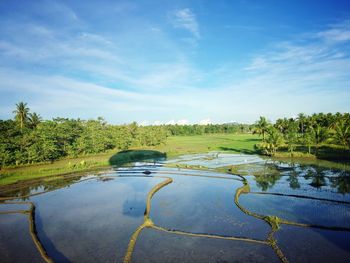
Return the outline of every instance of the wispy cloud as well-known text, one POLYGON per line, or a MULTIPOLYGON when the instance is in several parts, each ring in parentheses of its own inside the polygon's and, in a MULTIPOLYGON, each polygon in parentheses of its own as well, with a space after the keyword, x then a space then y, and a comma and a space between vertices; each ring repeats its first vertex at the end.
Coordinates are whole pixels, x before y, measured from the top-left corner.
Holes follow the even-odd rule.
POLYGON ((318 37, 328 42, 345 42, 350 41, 350 21, 348 20, 334 25, 333 25, 327 30, 322 31, 315 34, 317 38, 318 37))
POLYGON ((48 19, 51 21, 61 25, 61 26, 66 25, 72 26, 73 24, 80 23, 79 17, 73 8, 62 1, 54 0, 40 0, 36 1, 23 3, 23 7, 27 10, 23 10, 23 14, 27 14, 29 10, 33 15, 38 16, 42 19, 48 19))
POLYGON ((237 83, 227 86, 223 90, 231 90, 232 97, 237 97, 246 102, 246 112, 258 109, 261 114, 265 114, 275 118, 280 115, 273 109, 277 107, 283 109, 283 113, 292 116, 301 111, 308 113, 316 111, 349 111, 346 101, 350 99, 350 81, 349 77, 350 67, 350 40, 345 37, 350 29, 350 25, 346 27, 342 23, 342 27, 334 26, 323 31, 307 34, 288 41, 279 42, 252 57, 251 63, 242 72, 242 79, 237 83), (337 36, 329 37, 329 32, 337 32, 337 36), (338 41, 325 41, 325 35, 329 39, 338 41))
POLYGON ((350 30, 345 31, 340 29, 333 29, 322 32, 321 31, 318 35, 328 41, 337 41, 335 42, 342 41, 349 41, 350 39, 350 30))
MULTIPOLYGON (((46 18, 42 20, 27 18, 26 22, 15 16, 8 17, 0 29, 0 102, 1 118, 10 116, 14 102, 27 101, 32 109, 38 111, 45 117, 63 116, 89 118, 101 115, 114 122, 146 121, 151 124, 157 121, 161 123, 220 123, 231 119, 252 122, 260 115, 266 115, 273 119, 281 114, 292 116, 301 111, 308 113, 316 111, 349 111, 350 91, 350 40, 349 36, 350 26, 348 22, 328 26, 318 32, 307 32, 288 39, 271 44, 253 54, 242 54, 243 62, 237 64, 235 55, 215 48, 200 50, 199 41, 201 35, 196 16, 190 8, 164 10, 170 16, 154 19, 138 14, 143 9, 126 3, 99 10, 107 17, 103 24, 98 20, 85 21, 88 16, 60 3, 51 10, 48 5, 42 13, 46 18), (192 55, 191 45, 207 55, 192 55), (217 59, 216 53, 228 54, 225 59, 217 59), (47 18, 51 14, 57 18, 47 18), (61 14, 64 21, 58 19, 61 14), (115 17, 114 9, 118 11, 115 17)), ((36 16, 39 11, 38 7, 32 13, 36 16)), ((236 25, 235 28, 248 29, 236 25)))
MULTIPOLYGON (((20 98, 20 100, 30 101, 31 108, 38 111, 45 117, 61 115, 62 114, 68 117, 75 117, 92 118, 101 115, 113 120, 117 113, 119 121, 129 121, 131 117, 139 121, 141 117, 145 118, 150 112, 160 112, 170 114, 180 108, 189 109, 196 105, 192 98, 179 100, 178 96, 169 96, 162 94, 151 94, 113 89, 108 87, 57 75, 46 76, 31 74, 13 70, 8 70, 0 68, 0 91, 7 104, 13 105, 20 98)), ((9 110, 6 114, 12 113, 9 110)))
MULTIPOLYGON (((145 61, 145 56, 139 55, 144 53, 142 49, 138 52, 129 53, 132 47, 124 47, 122 41, 118 40, 119 46, 115 43, 115 38, 83 30, 72 33, 66 32, 62 30, 58 32, 52 28, 35 23, 29 23, 26 25, 13 23, 13 30, 20 29, 25 32, 21 35, 15 35, 5 40, 0 40, 0 56, 2 59, 0 66, 17 68, 18 64, 25 65, 28 67, 45 66, 45 70, 55 71, 56 73, 67 74, 72 71, 77 75, 88 75, 91 81, 96 81, 100 82, 121 88, 126 87, 133 89, 142 89, 146 90, 152 88, 153 90, 174 88, 181 86, 186 89, 191 79, 192 84, 198 74, 191 65, 184 54, 180 53, 176 46, 163 37, 162 35, 154 39, 154 45, 160 45, 170 59, 156 63, 153 61, 145 61)), ((129 35, 125 35, 123 39, 127 42, 133 33, 131 31, 129 35)), ((140 35, 139 32, 134 32, 134 35, 140 35)))
POLYGON ((317 32, 315 35, 322 37, 318 39, 307 37, 303 39, 299 38, 295 41, 276 43, 273 49, 265 51, 260 55, 255 56, 250 64, 246 69, 255 75, 261 78, 265 78, 269 77, 278 80, 284 80, 290 85, 294 83, 300 90, 308 85, 309 89, 316 87, 320 89, 325 86, 331 86, 336 82, 340 88, 345 86, 339 85, 339 81, 344 81, 349 82, 348 73, 350 69, 349 48, 350 38, 348 39, 345 37, 350 30, 350 24, 348 28, 339 29, 331 29, 324 31, 317 32), (330 42, 324 40, 324 36, 328 36, 329 32, 333 32, 337 30, 337 39, 342 39, 342 44, 337 41, 330 42), (348 44, 348 49, 343 46, 339 47, 339 45, 348 44))
POLYGON ((181 28, 186 30, 190 32, 195 38, 199 38, 200 36, 200 32, 199 25, 196 18, 195 14, 188 8, 183 8, 185 9, 180 9, 175 11, 171 16, 171 21, 174 27, 177 28, 181 28))

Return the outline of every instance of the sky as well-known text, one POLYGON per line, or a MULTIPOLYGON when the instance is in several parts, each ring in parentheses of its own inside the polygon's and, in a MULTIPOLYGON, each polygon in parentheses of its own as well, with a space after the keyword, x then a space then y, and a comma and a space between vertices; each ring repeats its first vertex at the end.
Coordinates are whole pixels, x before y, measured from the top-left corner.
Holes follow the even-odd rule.
POLYGON ((37 112, 45 119, 60 117, 89 119, 101 116, 111 123, 120 124, 135 121, 140 124, 187 123, 216 123, 233 122, 252 123, 262 115, 273 121, 281 117, 294 117, 299 113, 311 114, 317 112, 350 112, 350 0, 266 0, 188 1, 176 0, 105 1, 1 0, 0 5, 0 119, 13 118, 14 105, 21 101, 26 102, 31 110, 37 112))

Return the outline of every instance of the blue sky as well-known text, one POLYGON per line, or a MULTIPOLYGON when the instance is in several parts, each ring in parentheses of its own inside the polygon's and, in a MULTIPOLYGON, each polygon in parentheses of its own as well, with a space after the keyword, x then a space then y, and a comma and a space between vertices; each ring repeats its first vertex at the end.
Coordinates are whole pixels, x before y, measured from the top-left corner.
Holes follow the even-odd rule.
POLYGON ((11 118, 14 104, 20 101, 27 102, 30 108, 48 119, 53 117, 92 118, 102 116, 112 123, 127 123, 133 121, 144 124, 165 123, 199 123, 237 121, 252 124, 261 114, 272 120, 286 116, 296 116, 300 111, 309 114, 316 112, 350 112, 350 2, 346 0, 303 1, 271 0, 260 1, 246 0, 212 1, 60 1, 44 0, 30 1, 2 0, 0 4, 0 119, 11 118))

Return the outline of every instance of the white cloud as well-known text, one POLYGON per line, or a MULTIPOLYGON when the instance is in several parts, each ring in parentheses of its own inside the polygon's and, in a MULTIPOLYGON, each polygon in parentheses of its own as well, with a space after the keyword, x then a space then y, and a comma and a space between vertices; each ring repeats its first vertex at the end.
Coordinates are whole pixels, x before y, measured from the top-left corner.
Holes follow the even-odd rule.
POLYGON ((343 42, 350 41, 350 20, 343 21, 345 22, 332 25, 326 30, 316 33, 315 36, 322 39, 327 42, 343 42))
POLYGON ((189 124, 189 121, 186 119, 181 119, 176 122, 178 125, 185 125, 189 124))
POLYGON ((142 121, 137 124, 141 126, 145 126, 149 125, 149 122, 148 121, 142 121))
POLYGON ((348 31, 337 29, 331 29, 333 30, 323 31, 325 32, 321 32, 317 35, 328 41, 334 41, 338 42, 345 41, 349 41, 350 39, 350 30, 348 31))
POLYGON ((172 16, 171 19, 172 23, 175 28, 181 28, 187 30, 192 33, 192 34, 195 38, 199 38, 200 36, 200 32, 198 23, 195 14, 188 8, 183 8, 185 9, 180 9, 175 11, 172 16))
POLYGON ((204 119, 200 121, 199 120, 199 124, 204 125, 212 124, 213 122, 212 123, 211 119, 207 118, 209 119, 204 119))
POLYGON ((90 33, 88 32, 82 32, 79 36, 83 42, 88 42, 100 45, 107 46, 113 46, 113 45, 112 41, 108 40, 107 38, 102 36, 102 35, 90 33))
POLYGON ((161 121, 157 120, 153 122, 153 125, 162 125, 163 123, 161 121))
MULTIPOLYGON (((111 83, 116 83, 136 89, 150 89, 154 90, 176 88, 181 87, 186 88, 190 82, 192 85, 198 78, 199 72, 187 61, 187 57, 178 51, 177 47, 169 44, 169 48, 165 43, 169 40, 161 38, 159 39, 160 45, 165 46, 171 59, 156 63, 148 61, 141 55, 133 50, 133 55, 126 54, 127 48, 120 48, 116 43, 115 39, 100 34, 92 33, 86 30, 71 34, 64 34, 64 32, 56 32, 44 26, 32 23, 26 25, 14 23, 12 27, 14 31, 23 31, 23 34, 11 34, 11 38, 6 41, 0 41, 0 58, 3 58, 0 64, 8 68, 12 63, 16 69, 18 64, 37 66, 38 64, 43 65, 48 69, 55 71, 66 71, 81 75, 87 75, 93 78, 111 83)), ((123 43, 119 39, 118 44, 123 43)))
POLYGON ((164 124, 169 125, 176 125, 174 124, 181 125, 186 125, 191 123, 186 119, 181 119, 177 121, 173 120, 167 121, 158 121, 160 120, 154 121, 154 123, 152 124, 156 125, 160 125, 164 124))
MULTIPOLYGON (((191 100, 183 99, 180 100, 178 96, 169 96, 162 94, 151 94, 139 92, 134 92, 115 89, 70 78, 59 76, 43 76, 25 73, 20 71, 8 70, 0 68, 0 94, 2 94, 2 99, 6 99, 6 105, 13 105, 19 101, 24 101, 29 102, 31 107, 47 118, 50 118, 58 115, 77 118, 90 118, 100 116, 106 116, 118 122, 128 122, 132 120, 138 121, 143 118, 148 116, 150 112, 157 113, 165 113, 170 114, 180 108, 190 110, 191 104, 195 105, 191 100)), ((1 112, 7 116, 12 112, 1 112)))

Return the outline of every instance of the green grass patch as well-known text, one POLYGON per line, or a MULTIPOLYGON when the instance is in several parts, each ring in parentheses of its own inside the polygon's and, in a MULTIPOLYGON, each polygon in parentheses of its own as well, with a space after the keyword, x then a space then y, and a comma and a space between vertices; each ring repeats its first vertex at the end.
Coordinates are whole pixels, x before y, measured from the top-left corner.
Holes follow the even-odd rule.
POLYGON ((267 216, 263 219, 268 222, 274 231, 278 230, 279 228, 280 221, 281 221, 279 217, 275 216, 267 216))
POLYGON ((316 159, 333 161, 344 162, 350 162, 350 151, 345 147, 333 144, 323 144, 318 148, 317 153, 314 145, 310 149, 310 154, 308 147, 301 145, 297 145, 292 154, 289 150, 287 146, 280 147, 276 153, 275 157, 282 158, 291 157, 295 158, 312 159, 316 159))
POLYGON ((49 177, 72 173, 92 170, 96 169, 100 167, 107 167, 109 164, 109 159, 111 155, 110 153, 108 154, 104 154, 93 156, 88 156, 71 159, 66 159, 57 161, 52 163, 40 164, 36 165, 22 166, 17 168, 13 168, 3 169, 0 173, 0 185, 3 185, 15 183, 19 181, 28 180, 46 177, 51 176, 49 177))
POLYGON ((203 153, 211 151, 222 151, 230 153, 235 153, 256 154, 258 153, 254 146, 257 143, 261 141, 257 135, 245 134, 209 134, 207 135, 185 136, 177 136, 169 137, 166 144, 159 146, 151 148, 150 149, 158 150, 158 151, 166 153, 168 157, 172 157, 183 154, 203 153))

